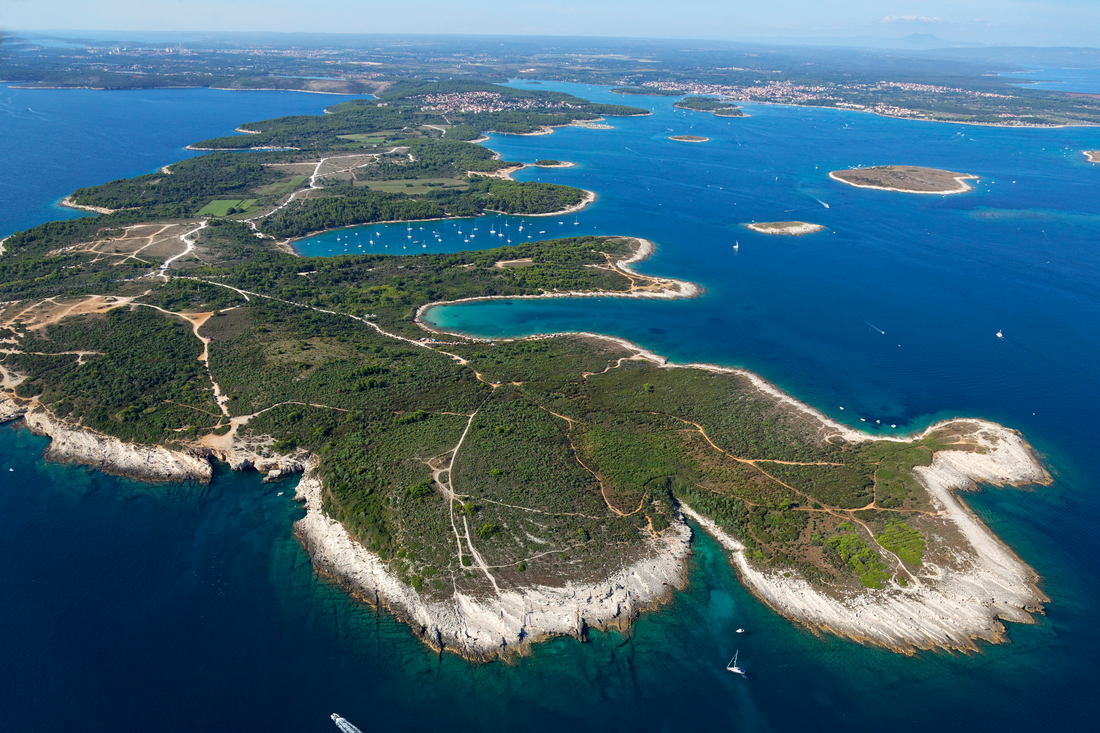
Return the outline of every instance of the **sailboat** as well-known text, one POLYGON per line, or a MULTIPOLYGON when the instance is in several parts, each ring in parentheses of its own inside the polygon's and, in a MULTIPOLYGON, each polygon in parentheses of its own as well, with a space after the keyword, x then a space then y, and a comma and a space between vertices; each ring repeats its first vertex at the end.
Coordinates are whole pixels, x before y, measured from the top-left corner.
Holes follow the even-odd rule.
POLYGON ((733 248, 735 251, 739 249, 739 242, 735 241, 735 246, 734 244, 733 248))
POLYGON ((737 658, 739 653, 739 649, 735 654, 735 656, 727 666, 727 670, 735 673, 739 674, 744 677, 747 677, 747 673, 744 669, 737 665, 737 658))

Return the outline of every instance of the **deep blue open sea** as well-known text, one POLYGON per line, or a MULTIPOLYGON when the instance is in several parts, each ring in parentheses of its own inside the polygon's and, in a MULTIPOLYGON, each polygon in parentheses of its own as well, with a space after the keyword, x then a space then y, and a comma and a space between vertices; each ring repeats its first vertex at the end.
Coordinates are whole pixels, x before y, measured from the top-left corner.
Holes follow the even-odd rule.
MULTIPOLYGON (((476 664, 432 653, 386 614, 358 604, 313 572, 290 527, 302 510, 290 499, 292 484, 262 485, 255 475, 220 471, 211 486, 148 486, 40 460, 46 441, 17 426, 0 428, 0 489, 5 519, 0 546, 0 730, 330 731, 336 710, 367 731, 911 731, 1077 730, 1096 724, 1100 636, 1093 618, 1100 603, 1100 457, 1094 432, 1100 405, 1100 169, 1079 151, 1100 148, 1100 129, 1011 130, 901 121, 839 111, 746 104, 749 119, 728 119, 674 110, 667 98, 629 98, 655 111, 651 117, 611 120, 614 130, 564 129, 543 137, 495 137, 486 144, 513 161, 552 158, 576 162, 575 169, 522 171, 521 178, 573 184, 598 192, 600 200, 575 217, 511 218, 444 223, 354 230, 302 243, 302 252, 325 255, 372 238, 399 252, 485 247, 500 224, 514 241, 527 235, 622 234, 649 237, 659 248, 640 270, 696 281, 707 290, 699 299, 675 302, 602 299, 497 302, 436 309, 431 318, 465 332, 496 336, 583 329, 623 336, 673 359, 746 366, 837 419, 862 428, 912 430, 946 415, 981 416, 1021 430, 1041 452, 1056 480, 1049 488, 989 489, 966 498, 976 513, 1042 575, 1049 615, 1009 629, 1011 643, 968 655, 937 652, 905 657, 810 633, 777 617, 743 589, 713 541, 699 537, 688 587, 671 604, 643 617, 628 636, 594 633, 589 643, 553 640, 513 663, 476 664), (973 192, 958 196, 917 196, 851 188, 827 178, 829 169, 892 163, 941 167, 982 176, 973 192), (742 223, 790 219, 821 223, 829 230, 797 239, 753 234, 742 223), (736 648, 752 676, 745 681, 722 669, 736 648), (667 140, 671 134, 707 135, 712 142, 695 145, 667 140)), ((63 215, 52 204, 76 187, 155 169, 183 156, 182 145, 260 118, 319 111, 334 98, 288 93, 231 94, 198 90, 114 93, 0 90, 0 235, 63 215)), ((603 89, 544 83, 598 101, 625 102, 603 89)))

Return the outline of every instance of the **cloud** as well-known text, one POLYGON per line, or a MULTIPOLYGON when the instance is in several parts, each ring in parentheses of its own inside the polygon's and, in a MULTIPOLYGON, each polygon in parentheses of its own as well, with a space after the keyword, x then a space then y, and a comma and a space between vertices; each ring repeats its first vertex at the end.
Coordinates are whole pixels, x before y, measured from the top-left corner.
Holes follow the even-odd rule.
POLYGON ((889 24, 900 23, 908 24, 912 23, 929 24, 943 24, 943 18, 935 17, 908 15, 885 16, 880 22, 889 24))

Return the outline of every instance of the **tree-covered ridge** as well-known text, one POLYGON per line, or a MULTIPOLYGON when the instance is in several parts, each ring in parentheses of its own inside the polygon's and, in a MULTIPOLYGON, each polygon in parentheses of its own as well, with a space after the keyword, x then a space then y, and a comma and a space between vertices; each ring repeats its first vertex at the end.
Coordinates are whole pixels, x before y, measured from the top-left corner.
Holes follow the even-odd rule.
POLYGON ((641 87, 617 87, 610 90, 614 93, 630 96, 682 96, 686 94, 685 90, 667 89, 661 89, 641 87))
MULTIPOLYGON (((119 224, 135 221, 233 216, 250 219, 256 232, 282 238, 299 237, 314 231, 372 222, 430 219, 446 216, 477 216, 486 210, 514 214, 545 214, 565 210, 584 201, 584 191, 561 185, 478 178, 519 164, 500 160, 492 150, 458 139, 445 138, 445 133, 458 129, 458 137, 468 137, 476 128, 466 126, 395 133, 392 146, 378 150, 377 138, 334 134, 362 128, 342 123, 340 117, 370 118, 383 125, 404 121, 395 109, 354 101, 341 104, 333 115, 280 118, 252 124, 242 138, 324 131, 317 144, 327 144, 335 138, 358 149, 350 154, 345 148, 308 153, 283 151, 217 152, 181 161, 152 173, 76 190, 70 198, 75 205, 112 211, 111 218, 86 222, 48 224, 13 236, 10 246, 20 253, 56 254, 74 247, 85 251, 91 241, 120 234, 119 224), (295 199, 308 182, 308 197, 295 199), (418 188, 409 181, 426 181, 418 188)), ((42 268, 21 263, 20 272, 42 283, 42 268)))
POLYGON ((725 102, 713 97, 697 96, 687 96, 682 99, 674 103, 674 107, 699 111, 710 111, 719 116, 744 116, 740 109, 735 105, 725 102))
MULTIPOLYGON (((624 291, 630 288, 629 280, 615 271, 593 267, 628 255, 631 241, 623 238, 583 237, 521 244, 474 252, 401 256, 381 255, 343 255, 335 257, 300 258, 259 249, 245 260, 216 267, 194 268, 194 276, 298 303, 359 316, 374 315, 374 321, 397 333, 412 337, 423 337, 424 331, 412 321, 419 307, 430 302, 485 296, 518 296, 583 290, 624 291), (499 268, 494 264, 503 260, 531 260, 525 267, 499 268)), ((257 241, 243 226, 230 223, 204 234, 216 249, 228 238, 257 241)))
POLYGON ((495 154, 485 147, 461 141, 417 139, 405 141, 410 160, 383 161, 368 171, 367 175, 372 178, 464 177, 468 172, 493 172, 517 164, 495 159, 495 154))
POLYGON ((278 169, 263 166, 264 160, 253 156, 243 156, 230 153, 216 153, 188 159, 165 167, 165 171, 114 181, 96 186, 77 189, 72 195, 73 202, 81 205, 111 209, 132 209, 174 205, 189 213, 194 213, 214 197, 246 194, 256 188, 285 178, 286 174, 278 169))
POLYGON ((15 392, 22 397, 35 396, 55 414, 121 439, 150 443, 197 435, 197 431, 213 429, 221 417, 210 397, 209 382, 198 358, 203 348, 187 326, 148 307, 131 310, 113 310, 104 316, 86 316, 30 333, 21 340, 19 353, 6 354, 3 364, 28 376, 15 392), (173 435, 172 430, 182 430, 182 436, 173 435))
POLYGON ((521 134, 535 132, 544 126, 559 127, 581 120, 592 120, 602 116, 633 116, 649 114, 648 110, 635 107, 595 103, 564 93, 515 89, 495 84, 469 81, 435 82, 405 80, 392 84, 374 100, 356 99, 334 105, 326 110, 326 114, 291 116, 246 123, 240 128, 248 133, 205 140, 193 145, 200 149, 240 149, 275 147, 315 150, 350 146, 348 136, 383 134, 395 142, 418 138, 417 128, 427 124, 458 128, 452 137, 449 130, 443 137, 454 140, 472 140, 485 131, 521 134), (456 100, 454 108, 428 110, 430 97, 434 100, 479 92, 490 93, 501 99, 498 110, 482 112, 467 110, 456 100))
POLYGON ((421 113, 418 108, 410 106, 383 106, 368 100, 354 100, 329 107, 328 114, 288 116, 243 124, 240 129, 251 132, 237 135, 210 139, 195 143, 193 147, 200 149, 244 149, 256 147, 292 147, 306 150, 321 149, 341 144, 340 135, 364 134, 390 131, 398 132, 438 120, 437 116, 421 113))
POLYGON ((261 228, 264 233, 279 238, 298 238, 313 232, 371 222, 433 219, 448 216, 476 216, 486 211, 514 214, 542 214, 560 211, 584 201, 584 192, 571 187, 533 182, 518 182, 495 179, 476 179, 464 190, 430 190, 417 199, 400 193, 386 193, 348 185, 325 190, 329 195, 297 201, 262 222, 261 228))

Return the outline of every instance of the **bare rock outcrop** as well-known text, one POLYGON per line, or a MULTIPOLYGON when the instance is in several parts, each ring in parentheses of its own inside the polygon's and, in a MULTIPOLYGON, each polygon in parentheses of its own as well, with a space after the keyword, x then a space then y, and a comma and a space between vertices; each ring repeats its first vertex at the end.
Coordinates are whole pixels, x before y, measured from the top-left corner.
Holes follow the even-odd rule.
POLYGON ((304 453, 301 457, 273 454, 263 445, 239 440, 232 441, 232 446, 226 449, 211 449, 205 450, 210 456, 229 465, 231 470, 238 471, 254 470, 264 475, 263 481, 267 483, 285 478, 304 471, 307 466, 304 453))
POLYGON ((156 446, 123 442, 113 437, 103 435, 83 427, 70 425, 53 417, 42 408, 35 408, 26 413, 24 419, 28 427, 37 434, 48 436, 53 439, 43 454, 47 460, 59 462, 73 462, 91 466, 108 473, 148 481, 192 481, 209 482, 212 476, 212 467, 205 458, 191 453, 156 446))

